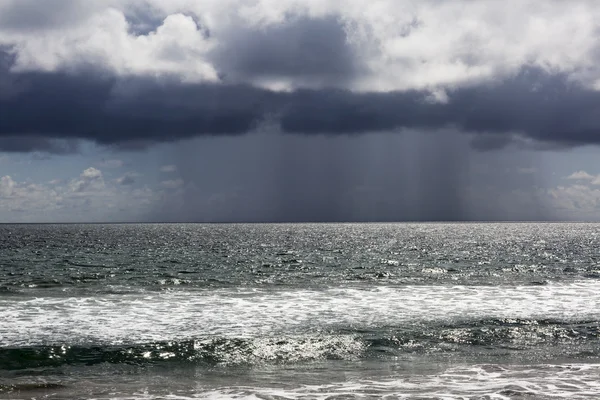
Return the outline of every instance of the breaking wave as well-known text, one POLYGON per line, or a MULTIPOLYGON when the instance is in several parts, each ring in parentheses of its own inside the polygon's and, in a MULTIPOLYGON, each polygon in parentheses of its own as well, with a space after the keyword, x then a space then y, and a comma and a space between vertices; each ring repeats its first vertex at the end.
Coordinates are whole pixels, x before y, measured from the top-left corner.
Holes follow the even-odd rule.
POLYGON ((573 343, 592 349, 595 356, 600 343, 600 322, 594 321, 569 322, 548 320, 490 319, 444 325, 426 325, 397 328, 378 329, 371 332, 366 330, 295 336, 242 338, 216 337, 129 344, 105 344, 77 345, 61 344, 42 346, 8 347, 0 348, 0 369, 13 370, 76 364, 90 365, 103 363, 120 364, 142 364, 172 362, 179 362, 212 365, 249 365, 267 363, 296 363, 323 360, 353 360, 378 358, 418 352, 454 352, 475 353, 478 348, 519 350, 573 343))

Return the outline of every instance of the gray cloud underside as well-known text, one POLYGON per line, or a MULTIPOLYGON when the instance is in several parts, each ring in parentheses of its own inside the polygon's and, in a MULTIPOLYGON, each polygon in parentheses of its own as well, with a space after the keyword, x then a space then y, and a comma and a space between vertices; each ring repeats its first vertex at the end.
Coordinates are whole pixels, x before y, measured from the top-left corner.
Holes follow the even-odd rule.
POLYGON ((229 45, 215 49, 211 57, 225 80, 246 82, 255 80, 289 78, 312 83, 319 86, 345 86, 361 72, 361 62, 358 57, 347 44, 347 36, 344 28, 336 18, 309 19, 305 18, 295 18, 286 23, 263 30, 241 27, 226 36, 225 40, 229 45))
POLYGON ((66 152, 77 149, 71 140, 86 139, 100 144, 130 147, 143 146, 153 142, 173 141, 201 135, 241 134, 252 130, 266 119, 278 121, 283 132, 300 133, 348 134, 409 128, 434 129, 449 127, 475 134, 474 147, 483 150, 498 148, 507 144, 515 134, 538 141, 568 146, 599 143, 600 139, 600 93, 569 82, 564 76, 548 74, 536 69, 525 69, 513 78, 448 91, 448 102, 433 102, 430 93, 423 91, 410 91, 383 93, 358 93, 340 89, 302 89, 291 92, 277 92, 241 84, 186 84, 176 80, 142 78, 138 77, 120 78, 96 71, 72 73, 8 72, 9 63, 5 54, 0 79, 0 149, 6 151, 31 151, 66 152))

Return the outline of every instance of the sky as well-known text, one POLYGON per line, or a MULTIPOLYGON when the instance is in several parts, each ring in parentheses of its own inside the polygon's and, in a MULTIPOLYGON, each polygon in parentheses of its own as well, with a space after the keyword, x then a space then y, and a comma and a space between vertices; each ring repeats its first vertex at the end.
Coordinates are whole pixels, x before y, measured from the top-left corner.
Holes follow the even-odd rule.
POLYGON ((329 222, 350 221, 600 221, 600 4, 595 0, 345 0, 0 0, 0 222, 329 222))

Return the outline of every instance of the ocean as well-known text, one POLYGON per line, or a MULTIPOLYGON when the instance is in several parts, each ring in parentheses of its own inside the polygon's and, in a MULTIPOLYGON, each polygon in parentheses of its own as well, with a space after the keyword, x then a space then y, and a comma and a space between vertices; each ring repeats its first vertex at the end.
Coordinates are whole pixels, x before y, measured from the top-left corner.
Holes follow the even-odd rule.
POLYGON ((537 223, 399 224, 164 224, 0 225, 0 399, 376 399, 511 399, 600 398, 600 224, 537 223))

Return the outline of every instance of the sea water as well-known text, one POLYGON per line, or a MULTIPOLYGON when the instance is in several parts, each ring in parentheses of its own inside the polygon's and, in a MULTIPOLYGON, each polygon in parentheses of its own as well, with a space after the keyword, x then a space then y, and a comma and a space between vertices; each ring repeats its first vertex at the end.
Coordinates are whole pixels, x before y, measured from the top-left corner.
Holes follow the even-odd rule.
POLYGON ((600 224, 223 224, 21 225, 0 225, 0 399, 200 399, 204 398, 291 399, 413 398, 424 399, 600 398, 600 224))

